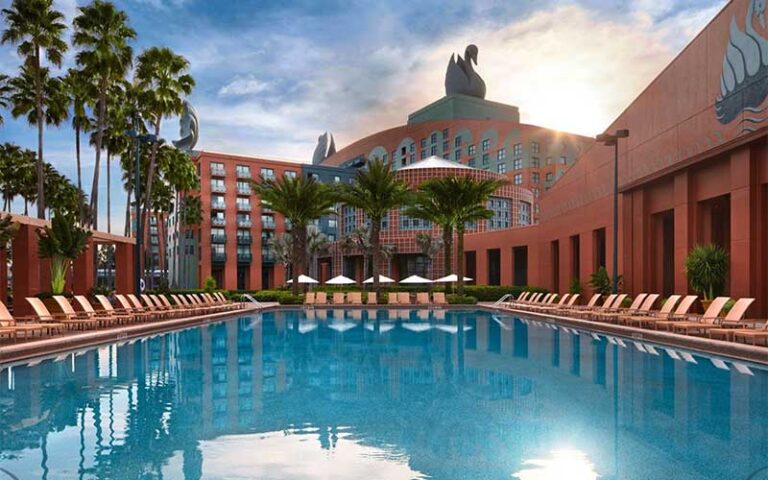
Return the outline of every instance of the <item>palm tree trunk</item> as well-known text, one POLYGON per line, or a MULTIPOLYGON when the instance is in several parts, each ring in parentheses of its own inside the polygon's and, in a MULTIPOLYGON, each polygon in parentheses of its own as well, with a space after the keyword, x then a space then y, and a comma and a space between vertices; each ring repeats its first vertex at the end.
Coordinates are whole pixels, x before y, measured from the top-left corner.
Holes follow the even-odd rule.
POLYGON ((124 236, 131 236, 130 208, 131 198, 133 193, 129 182, 129 187, 127 191, 126 208, 125 215, 124 236))
POLYGON ((464 231, 462 226, 457 229, 457 275, 458 277, 457 282, 458 286, 457 291, 458 295, 464 295, 464 263, 463 259, 464 255, 464 231))
POLYGON ((45 203, 44 182, 43 159, 43 121, 42 88, 42 82, 40 68, 40 48, 36 45, 35 65, 36 71, 36 109, 38 136, 38 153, 36 165, 37 183, 37 218, 41 219, 45 219, 45 203))
POLYGON ((107 233, 111 233, 111 178, 110 165, 111 157, 111 153, 109 149, 107 149, 106 164, 106 171, 107 193, 107 233))
POLYGON ((91 198, 91 213, 92 215, 91 222, 93 229, 98 229, 98 192, 101 152, 103 141, 103 135, 105 115, 106 97, 106 81, 101 81, 98 104, 97 121, 95 162, 91 198))
POLYGON ((379 276, 381 255, 380 240, 381 218, 371 218, 371 241, 370 241, 372 249, 372 264, 373 286, 374 290, 377 294, 380 294, 380 287, 379 276))
MULTIPOLYGON (((78 191, 82 192, 82 185, 81 162, 81 156, 80 133, 80 127, 79 122, 75 122, 76 156, 77 180, 78 191)), ((84 217, 83 205, 81 203, 80 208, 79 217, 82 224, 84 217)))
POLYGON ((299 295, 299 289, 298 278, 301 267, 302 251, 303 250, 300 232, 306 229, 294 224, 294 236, 292 244, 292 291, 293 295, 299 295))
POLYGON ((453 229, 451 225, 443 227, 444 262, 444 276, 452 273, 452 260, 453 238, 453 229))
MULTIPOLYGON (((146 179, 145 199, 143 209, 144 207, 144 211, 145 227, 146 225, 146 220, 151 207, 151 197, 154 173, 156 168, 156 158, 159 144, 156 140, 152 145, 149 168, 146 179)), ((158 119, 155 124, 155 135, 158 140, 159 138, 161 123, 161 116, 158 116, 158 119)), ((137 208, 142 208, 138 205, 137 203, 137 208)))

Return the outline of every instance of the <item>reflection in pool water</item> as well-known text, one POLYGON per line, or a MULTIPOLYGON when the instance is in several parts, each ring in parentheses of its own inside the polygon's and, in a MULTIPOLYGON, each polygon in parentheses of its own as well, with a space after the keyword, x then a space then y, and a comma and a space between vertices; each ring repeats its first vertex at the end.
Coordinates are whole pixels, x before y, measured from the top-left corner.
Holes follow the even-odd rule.
POLYGON ((657 479, 741 479, 765 466, 768 441, 768 375, 762 368, 592 334, 479 311, 391 311, 295 310, 251 316, 67 355, 28 366, 4 367, 0 376, 0 467, 22 478, 176 479, 423 478, 446 479, 657 479))

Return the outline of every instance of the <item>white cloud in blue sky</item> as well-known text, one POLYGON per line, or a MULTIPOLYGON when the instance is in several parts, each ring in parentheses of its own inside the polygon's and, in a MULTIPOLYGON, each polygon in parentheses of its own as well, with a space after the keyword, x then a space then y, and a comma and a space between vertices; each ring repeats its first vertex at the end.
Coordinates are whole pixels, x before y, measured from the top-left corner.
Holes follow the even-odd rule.
MULTIPOLYGON (((489 99, 519 105, 524 122, 592 135, 609 123, 722 7, 725 0, 590 0, 572 1, 540 0, 392 1, 299 1, 127 0, 115 3, 128 12, 132 26, 137 30, 136 53, 151 45, 165 45, 189 58, 197 86, 191 98, 201 116, 202 132, 198 148, 308 161, 319 133, 332 130, 340 148, 362 136, 404 123, 408 113, 442 96, 444 67, 451 53, 462 52, 467 43, 476 43, 480 50, 478 71, 486 78, 489 99)), ((67 126, 46 131, 46 158, 74 178, 74 135, 67 126)), ((0 130, 0 139, 36 148, 35 131, 20 121, 8 120, 0 130)), ((113 175, 113 226, 121 230, 124 199, 116 169, 113 175)), ((13 47, 0 45, 0 72, 14 74, 18 63, 13 47)), ((70 20, 82 0, 56 0, 57 4, 70 20)), ((91 150, 84 161, 85 185, 90 185, 93 162, 91 150)), ((173 139, 177 134, 177 123, 172 119, 164 125, 163 136, 173 139)), ((0 0, 3 9, 11 0, 0 0)))

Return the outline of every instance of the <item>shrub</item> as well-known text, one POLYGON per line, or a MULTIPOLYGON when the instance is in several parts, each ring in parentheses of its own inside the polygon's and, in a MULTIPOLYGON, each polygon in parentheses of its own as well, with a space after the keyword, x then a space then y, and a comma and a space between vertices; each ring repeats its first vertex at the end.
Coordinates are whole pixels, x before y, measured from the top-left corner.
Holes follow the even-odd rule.
POLYGON ((713 244, 707 245, 698 245, 693 248, 686 259, 685 266, 685 273, 692 289, 698 293, 704 296, 705 300, 711 300, 722 293, 725 285, 729 269, 729 255, 725 250, 718 246, 713 244))
POLYGON ((569 293, 572 294, 582 294, 583 292, 583 288, 580 282, 579 278, 573 278, 570 285, 569 289, 569 293))
POLYGON ((217 287, 216 280, 211 276, 209 276, 205 279, 204 284, 204 289, 206 293, 212 293, 217 287))
MULTIPOLYGON (((596 293, 598 293, 604 296, 612 294, 612 279, 605 267, 601 266, 598 271, 591 274, 588 284, 593 290, 596 293)), ((618 286, 620 291, 623 281, 623 275, 618 275, 618 286)))
POLYGON ((51 221, 51 226, 46 226, 37 231, 38 241, 38 255, 42 258, 50 259, 51 283, 51 291, 55 294, 60 294, 64 292, 67 275, 73 261, 87 249, 89 239, 93 233, 80 227, 72 216, 55 215, 51 221))
POLYGON ((473 305, 479 301, 476 297, 468 295, 463 295, 451 294, 446 296, 446 299, 449 304, 456 305, 473 305))
POLYGON ((281 305, 296 305, 301 304, 305 301, 302 295, 294 295, 290 293, 285 293, 280 296, 278 300, 281 305))

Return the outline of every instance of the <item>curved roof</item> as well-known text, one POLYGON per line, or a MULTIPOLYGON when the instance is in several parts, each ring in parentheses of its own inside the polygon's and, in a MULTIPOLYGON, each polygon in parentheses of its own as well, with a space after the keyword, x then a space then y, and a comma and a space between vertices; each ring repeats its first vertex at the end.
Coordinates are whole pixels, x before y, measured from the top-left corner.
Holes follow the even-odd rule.
POLYGON ((435 156, 431 156, 429 157, 402 168, 398 169, 398 171, 402 171, 424 169, 442 168, 455 169, 464 169, 473 170, 473 168, 463 164, 445 159, 435 156))

